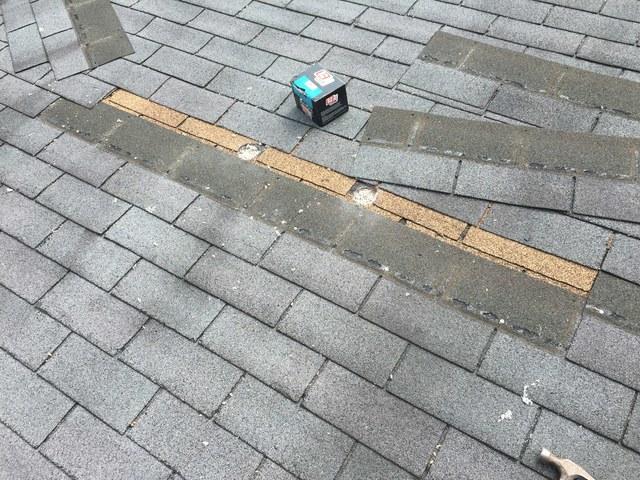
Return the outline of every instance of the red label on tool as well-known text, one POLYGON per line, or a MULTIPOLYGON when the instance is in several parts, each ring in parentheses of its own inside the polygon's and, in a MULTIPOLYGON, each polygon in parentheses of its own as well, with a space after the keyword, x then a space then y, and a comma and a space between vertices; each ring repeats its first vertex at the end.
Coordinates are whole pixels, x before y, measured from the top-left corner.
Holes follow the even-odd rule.
POLYGON ((338 101, 338 94, 334 94, 326 98, 325 102, 326 104, 326 106, 331 106, 337 103, 338 101))

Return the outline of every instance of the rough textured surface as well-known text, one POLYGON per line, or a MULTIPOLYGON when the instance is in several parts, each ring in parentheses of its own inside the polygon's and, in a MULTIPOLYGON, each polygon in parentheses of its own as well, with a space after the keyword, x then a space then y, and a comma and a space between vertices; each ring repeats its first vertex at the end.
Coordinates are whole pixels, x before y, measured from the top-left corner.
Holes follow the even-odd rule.
POLYGON ((202 344, 224 358, 241 367, 295 401, 300 398, 322 364, 323 360, 322 356, 306 348, 237 310, 227 306, 201 338, 202 344))
POLYGON ((531 347, 505 334, 499 334, 494 339, 479 370, 480 375, 518 394, 595 430, 615 440, 621 439, 625 425, 626 417, 631 410, 634 399, 633 391, 568 362, 562 358, 531 347), (589 397, 576 396, 575 392, 590 390, 589 397))
POLYGON ((419 474, 425 469, 428 458, 428 452, 434 448, 443 429, 441 422, 362 380, 343 368, 330 363, 320 374, 304 400, 305 406, 320 416, 344 429, 360 441, 383 454, 414 473, 419 474))
POLYGON ((102 480, 106 480, 110 478, 123 478, 127 476, 148 480, 160 480, 166 478, 170 472, 166 467, 128 439, 119 435, 95 418, 82 408, 78 407, 67 417, 61 426, 47 441, 42 448, 42 452, 67 471, 78 478, 91 478, 102 480))
POLYGON ((97 348, 81 337, 73 334, 58 348, 53 356, 39 371, 43 377, 113 428, 122 433, 149 401, 157 390, 157 386, 141 375, 97 348))
POLYGON ((189 338, 197 339, 218 314, 224 305, 221 301, 190 285, 148 262, 143 260, 136 265, 118 284, 112 293, 135 307, 189 338))
POLYGON ((492 447, 512 457, 518 457, 535 418, 537 407, 524 405, 519 397, 462 369, 417 348, 411 346, 396 372, 390 386, 390 391, 450 424, 454 427, 487 443, 492 447))
POLYGON ((311 480, 329 479, 334 477, 352 445, 353 441, 342 432, 257 381, 246 377, 236 389, 233 396, 222 409, 217 418, 223 426, 242 438, 257 449, 264 452, 271 458, 280 463, 297 476, 311 480))
POLYGON ((210 352, 184 339, 158 323, 153 322, 146 325, 139 335, 128 345, 122 356, 123 360, 175 394, 195 408, 209 416, 218 408, 240 377, 239 370, 210 352))
POLYGON ((239 309, 271 325, 275 324, 301 289, 286 281, 226 253, 216 248, 212 247, 198 262, 187 276, 188 280, 239 309))
POLYGON ((351 263, 338 256, 323 250, 293 235, 285 234, 270 250, 261 263, 267 269, 352 311, 357 310, 377 278, 376 274, 362 267, 356 267, 351 263))
POLYGON ((372 325, 356 316, 305 291, 295 301, 277 327, 280 331, 325 355, 333 361, 344 365, 378 385, 384 385, 400 357, 406 346, 406 342, 372 325))

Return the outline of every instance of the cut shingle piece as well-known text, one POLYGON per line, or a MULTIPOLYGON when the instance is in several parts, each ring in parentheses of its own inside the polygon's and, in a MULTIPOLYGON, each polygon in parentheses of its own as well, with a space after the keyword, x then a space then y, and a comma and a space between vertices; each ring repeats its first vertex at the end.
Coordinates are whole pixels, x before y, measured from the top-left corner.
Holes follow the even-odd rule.
POLYGON ((397 337, 326 301, 308 292, 303 292, 295 301, 278 326, 278 330, 325 355, 332 360, 358 373, 379 386, 384 385, 406 347, 406 343, 397 337))
POLYGON ((617 234, 613 240, 613 245, 606 257, 602 267, 603 270, 635 283, 640 284, 640 240, 617 234))
POLYGON ((38 29, 35 23, 7 33, 7 37, 13 63, 13 70, 16 72, 21 72, 35 66, 45 63, 47 58, 38 29))
POLYGON ((57 96, 12 75, 5 75, 0 81, 0 103, 31 117, 35 117, 43 110, 58 98, 57 96))
POLYGON ((596 431, 614 440, 620 440, 623 434, 627 417, 631 410, 634 399, 634 392, 627 388, 567 361, 561 357, 530 346, 523 342, 500 332, 494 339, 479 370, 480 375, 528 399, 596 431), (589 397, 573 396, 574 392, 590 390, 589 397))
POLYGON ((212 415, 228 395, 243 373, 237 368, 201 346, 187 340, 176 333, 156 322, 151 322, 128 344, 122 356, 123 361, 163 386, 194 408, 208 416, 212 415))
POLYGON ((329 363, 319 375, 305 397, 304 405, 313 412, 348 432, 364 444, 417 475, 424 471, 430 453, 436 445, 444 427, 443 423, 360 378, 336 364, 329 363))
POLYGON ((218 314, 224 306, 223 302, 198 289, 145 261, 140 261, 118 284, 114 290, 113 294, 146 313, 167 326, 192 339, 197 339, 218 314))
POLYGON ((22 195, 13 189, 6 187, 0 187, 0 229, 16 238, 31 247, 35 247, 41 242, 63 222, 64 218, 22 195))
POLYGON ((217 422, 259 450, 297 476, 306 480, 332 480, 335 476, 354 442, 349 437, 336 428, 249 376, 245 376, 234 390, 234 394, 222 408, 217 417, 217 422))
MULTIPOLYGON (((178 470, 187 478, 219 478, 248 479, 260 461, 261 455, 236 437, 221 428, 165 391, 161 391, 154 399, 129 432, 129 437, 155 456, 178 470)), ((175 475, 170 480, 178 480, 183 478, 175 475)))
POLYGON ((0 346, 31 368, 35 370, 46 360, 48 356, 66 337, 69 333, 68 329, 44 313, 40 311, 6 289, 0 285, 0 328, 4 332, 0 340, 0 346))
POLYGON ((183 276, 196 261, 207 249, 206 243, 143 211, 134 207, 108 230, 106 237, 137 253, 148 260, 153 262, 179 276, 183 276))
POLYGON ((56 80, 61 80, 89 69, 89 65, 76 36, 74 30, 68 30, 51 35, 43 40, 44 45, 55 76, 56 80))
POLYGON ((323 363, 323 357, 239 311, 227 306, 201 338, 201 343, 221 356, 246 370, 293 400, 298 401, 323 363))
POLYGON ((102 233, 128 210, 131 205, 66 174, 48 188, 39 196, 38 201, 44 205, 97 233, 102 233))
POLYGON ((76 478, 102 480, 130 477, 140 480, 165 480, 170 473, 169 469, 129 439, 116 433, 82 408, 78 407, 71 413, 42 447, 41 452, 76 478))
POLYGON ((108 352, 114 354, 128 342, 136 333, 146 320, 145 315, 74 274, 69 274, 39 301, 38 306, 54 318, 108 352))
POLYGON ((411 86, 477 107, 484 107, 490 101, 498 87, 498 83, 494 81, 475 76, 442 66, 418 61, 413 64, 402 78, 400 82, 411 86))
MULTIPOLYGON (((73 406, 73 402, 41 378, 3 351, 0 351, 0 380, 5 389, 0 397, 0 418, 2 422, 16 432, 30 444, 36 447, 40 445, 73 406)), ((12 474, 9 478, 14 478, 12 474)))
POLYGON ((55 263, 0 231, 0 267, 0 283, 31 303, 35 302, 54 286, 66 273, 64 268, 55 263))
POLYGON ((96 415, 106 423, 122 434, 130 424, 152 398, 158 387, 141 375, 121 362, 103 352, 79 336, 72 333, 39 371, 40 375, 96 415))
POLYGON ((459 163, 458 159, 430 154, 426 152, 388 148, 372 145, 362 144, 351 168, 350 174, 362 179, 376 180, 389 183, 448 193, 452 192, 459 163))
POLYGON ((111 289, 121 277, 125 275, 138 259, 137 255, 94 233, 68 220, 52 234, 37 248, 40 252, 105 290, 111 289))
POLYGON ((197 263, 191 270, 187 276, 187 280, 245 312, 270 325, 275 325, 281 316, 301 289, 285 280, 214 247, 212 247, 197 263))
POLYGON ((482 199, 517 205, 567 211, 571 209, 573 186, 573 180, 571 176, 533 170, 463 161, 456 186, 456 194, 482 199))

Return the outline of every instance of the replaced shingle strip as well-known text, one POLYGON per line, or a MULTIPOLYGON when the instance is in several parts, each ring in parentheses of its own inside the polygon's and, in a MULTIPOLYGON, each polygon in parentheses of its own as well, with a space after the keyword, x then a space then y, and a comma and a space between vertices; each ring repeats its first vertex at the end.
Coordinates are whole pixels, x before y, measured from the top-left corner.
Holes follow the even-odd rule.
MULTIPOLYGON (((497 261, 505 262, 517 269, 526 268, 531 275, 575 292, 588 291, 590 287, 589 278, 595 275, 595 271, 514 242, 501 250, 489 251, 462 242, 464 232, 469 228, 468 224, 418 204, 387 191, 379 190, 370 210, 396 221, 404 220, 427 235, 440 238, 449 238, 453 245, 497 261), (508 252, 512 246, 519 248, 518 254, 508 252), (543 269, 540 265, 551 264, 555 267, 543 269), (569 268, 565 272, 563 266, 569 268)), ((224 146, 234 153, 242 146, 253 141, 217 126, 200 121, 127 92, 119 90, 103 102, 169 130, 211 144, 224 146)), ((338 196, 347 201, 352 201, 350 193, 355 183, 354 179, 269 147, 255 161, 277 171, 281 174, 338 196)), ((83 125, 68 125, 73 131, 92 128, 85 117, 83 125)), ((129 125, 126 121, 117 122, 117 116, 111 114, 106 116, 108 122, 129 125)), ((146 165, 152 168, 163 168, 162 162, 146 165)), ((62 121, 68 124, 73 116, 63 115, 62 121)), ((99 130, 111 130, 104 126, 99 130)))
POLYGON ((629 80, 609 76, 572 67, 529 55, 471 40, 444 32, 437 32, 427 44, 420 57, 423 60, 455 68, 462 71, 513 84, 534 92, 542 92, 560 99, 567 99, 573 102, 598 109, 603 108, 616 112, 621 112, 636 117, 640 117, 640 84, 629 80))
POLYGON ((79 41, 84 51, 89 66, 96 67, 122 57, 135 53, 115 11, 109 0, 88 0, 84 1, 64 0, 78 36, 79 41))

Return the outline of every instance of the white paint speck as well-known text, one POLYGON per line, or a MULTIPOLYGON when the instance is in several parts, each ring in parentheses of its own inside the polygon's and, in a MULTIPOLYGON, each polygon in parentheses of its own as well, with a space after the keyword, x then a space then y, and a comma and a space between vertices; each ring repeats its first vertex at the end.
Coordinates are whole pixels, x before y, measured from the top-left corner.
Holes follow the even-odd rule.
POLYGON ((500 415, 500 420, 499 418, 498 422, 501 422, 505 420, 511 420, 513 417, 513 413, 511 410, 507 410, 506 412, 500 415))

